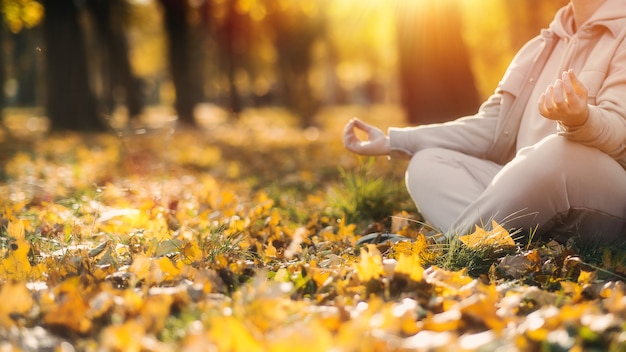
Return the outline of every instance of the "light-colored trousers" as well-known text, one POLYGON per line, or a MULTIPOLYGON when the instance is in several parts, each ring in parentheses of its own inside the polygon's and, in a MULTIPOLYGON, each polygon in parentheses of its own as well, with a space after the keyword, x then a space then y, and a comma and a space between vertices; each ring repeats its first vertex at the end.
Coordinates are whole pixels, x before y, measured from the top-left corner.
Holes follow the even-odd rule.
POLYGON ((597 149, 569 141, 561 136, 553 135, 532 146, 520 150, 515 158, 504 166, 455 151, 439 148, 425 149, 414 154, 408 166, 406 177, 407 188, 424 219, 449 237, 472 232, 478 226, 490 228, 492 219, 510 231, 517 230, 526 235, 548 236, 563 242, 575 236, 585 242, 593 242, 605 244, 626 241, 626 171, 611 157, 597 149))

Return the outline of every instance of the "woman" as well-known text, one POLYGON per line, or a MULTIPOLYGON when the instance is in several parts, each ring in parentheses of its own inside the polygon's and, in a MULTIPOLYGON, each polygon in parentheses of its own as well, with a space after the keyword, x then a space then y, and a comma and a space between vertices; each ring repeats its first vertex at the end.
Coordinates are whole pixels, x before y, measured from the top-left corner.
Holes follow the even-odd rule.
POLYGON ((354 118, 345 127, 344 142, 347 149, 362 155, 387 155, 402 153, 412 156, 406 174, 407 188, 422 215, 428 223, 451 236, 471 232, 476 225, 489 227, 492 219, 509 229, 521 231, 528 235, 545 235, 564 241, 574 236, 583 240, 606 243, 626 241, 626 82, 626 0, 574 0, 559 10, 548 29, 526 44, 514 58, 493 95, 485 101, 476 114, 445 123, 403 128, 390 128, 388 137, 379 129, 354 118), (359 140, 355 130, 364 130, 368 136, 366 140, 359 140))

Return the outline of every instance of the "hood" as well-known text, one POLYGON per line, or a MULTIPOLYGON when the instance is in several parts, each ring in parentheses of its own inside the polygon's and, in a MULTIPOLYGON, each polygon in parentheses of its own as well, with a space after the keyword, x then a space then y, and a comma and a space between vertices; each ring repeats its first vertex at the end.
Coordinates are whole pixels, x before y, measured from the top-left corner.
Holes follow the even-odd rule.
MULTIPOLYGON (((591 18, 584 23, 580 29, 585 30, 591 30, 599 27, 603 27, 609 30, 615 35, 622 30, 626 23, 626 0, 607 0, 592 16, 591 18)), ((574 33, 574 17, 571 3, 558 10, 554 19, 548 29, 560 37, 571 37, 574 33)))

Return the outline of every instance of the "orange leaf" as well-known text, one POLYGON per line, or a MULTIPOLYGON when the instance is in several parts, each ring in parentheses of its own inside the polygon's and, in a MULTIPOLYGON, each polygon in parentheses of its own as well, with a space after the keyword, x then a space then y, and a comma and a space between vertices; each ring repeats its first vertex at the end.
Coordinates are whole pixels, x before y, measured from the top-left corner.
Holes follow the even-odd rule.
POLYGON ((79 278, 77 277, 64 281, 58 289, 58 300, 56 305, 52 305, 44 316, 44 323, 51 326, 60 326, 81 334, 88 332, 92 328, 92 323, 88 313, 90 309, 89 303, 83 297, 79 283, 79 278))
POLYGON ((0 327, 7 328, 15 324, 13 317, 27 314, 33 306, 34 302, 30 292, 24 283, 7 283, 0 288, 0 308, 0 327))

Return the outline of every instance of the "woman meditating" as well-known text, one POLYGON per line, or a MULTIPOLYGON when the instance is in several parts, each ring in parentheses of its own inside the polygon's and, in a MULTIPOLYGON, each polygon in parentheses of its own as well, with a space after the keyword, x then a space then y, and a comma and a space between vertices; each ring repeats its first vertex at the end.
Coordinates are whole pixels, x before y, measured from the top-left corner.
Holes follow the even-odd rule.
POLYGON ((450 237, 472 232, 476 225, 489 228, 492 219, 509 230, 566 241, 573 237, 588 242, 607 244, 626 242, 626 0, 573 0, 559 10, 549 27, 525 45, 514 58, 494 93, 481 106, 476 114, 445 123, 402 128, 390 128, 387 135, 379 129, 355 118, 347 123, 344 134, 344 147, 355 153, 368 156, 406 154, 412 157, 405 175, 407 188, 418 209, 428 224, 450 237), (364 141, 358 138, 356 130, 363 130, 368 135, 364 141))

